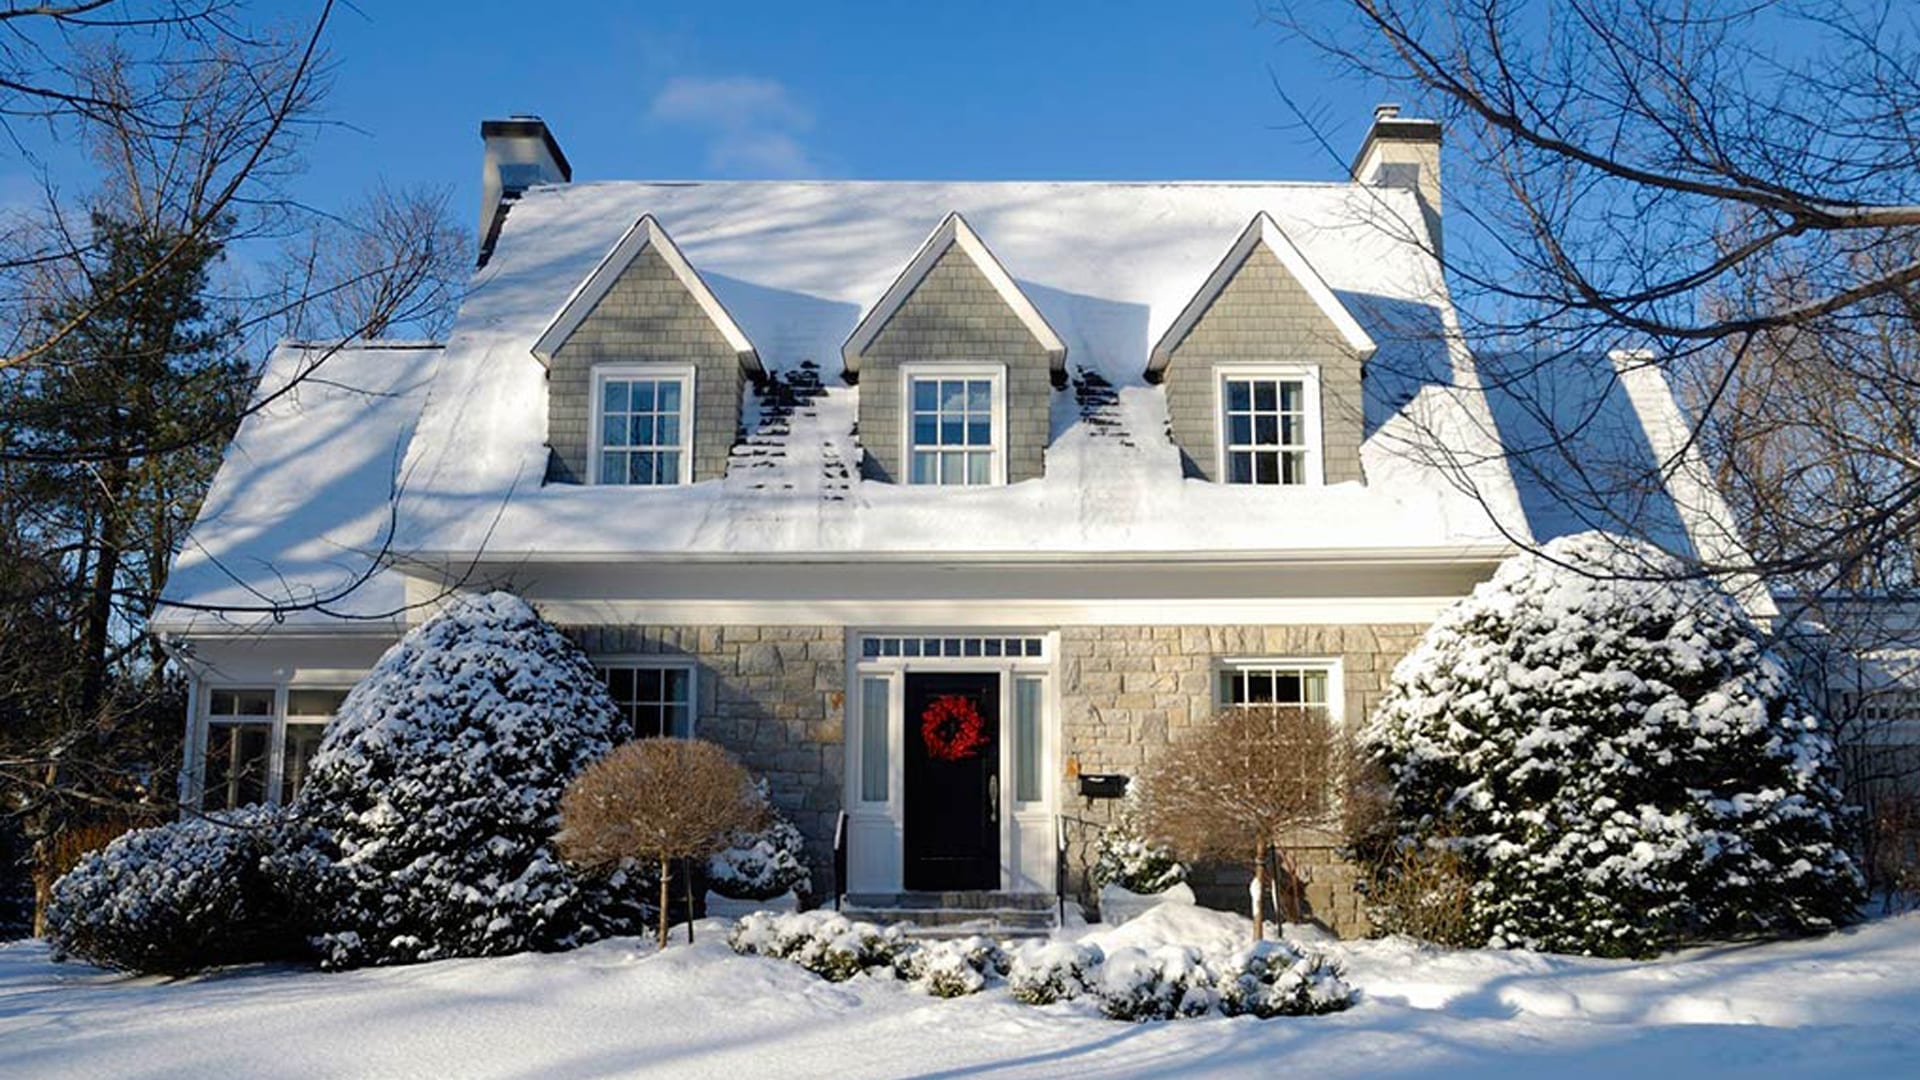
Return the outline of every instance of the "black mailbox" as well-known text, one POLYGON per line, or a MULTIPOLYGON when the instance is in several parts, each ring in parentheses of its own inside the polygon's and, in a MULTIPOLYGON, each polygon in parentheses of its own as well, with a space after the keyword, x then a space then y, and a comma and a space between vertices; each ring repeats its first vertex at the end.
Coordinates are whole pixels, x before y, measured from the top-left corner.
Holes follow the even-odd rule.
POLYGON ((1129 776, 1121 774, 1090 774, 1082 773, 1079 778, 1080 794, 1089 799, 1109 799, 1123 797, 1126 793, 1130 780, 1129 776))

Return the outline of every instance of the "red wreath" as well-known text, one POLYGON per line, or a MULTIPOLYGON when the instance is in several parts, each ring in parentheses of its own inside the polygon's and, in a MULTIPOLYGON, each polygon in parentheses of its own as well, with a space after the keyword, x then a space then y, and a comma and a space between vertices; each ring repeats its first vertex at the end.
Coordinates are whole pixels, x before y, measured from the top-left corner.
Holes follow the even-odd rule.
POLYGON ((949 694, 935 697, 923 711, 921 733, 930 758, 939 761, 960 761, 975 757, 989 743, 984 731, 984 721, 973 702, 963 695, 949 694))

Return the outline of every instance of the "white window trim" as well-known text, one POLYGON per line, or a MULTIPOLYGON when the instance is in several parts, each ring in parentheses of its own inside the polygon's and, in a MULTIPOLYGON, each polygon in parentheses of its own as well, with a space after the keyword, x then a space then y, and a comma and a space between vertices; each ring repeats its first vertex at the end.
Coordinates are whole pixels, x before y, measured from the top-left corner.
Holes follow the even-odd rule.
POLYGON ((1342 659, 1334 657, 1230 657, 1217 660, 1209 693, 1214 709, 1219 710, 1231 707, 1223 698, 1221 691, 1221 675, 1227 672, 1242 670, 1295 669, 1322 671, 1327 675, 1326 708, 1336 730, 1343 729, 1345 722, 1345 702, 1344 667, 1342 659))
POLYGON ((699 729, 699 678, 698 665, 694 659, 656 654, 621 653, 589 656, 590 665, 595 668, 616 668, 684 671, 687 675, 688 699, 688 730, 685 737, 697 738, 699 729))
POLYGON ((899 376, 900 464, 902 485, 933 488, 967 486, 935 484, 913 485, 911 479, 913 443, 912 383, 918 378, 989 378, 991 382, 993 472, 989 484, 972 486, 1003 486, 1008 483, 1006 384, 1006 364, 928 361, 901 363, 899 376))
MULTIPOLYGON (((693 364, 661 362, 618 362, 593 365, 591 370, 587 473, 589 485, 599 486, 602 442, 603 383, 609 379, 627 378, 680 379, 684 382, 681 400, 681 430, 683 437, 677 485, 691 484, 696 435, 693 423, 697 367, 693 364)), ((644 489, 645 485, 620 485, 644 489)))
POLYGON ((1248 484, 1232 486, 1276 488, 1324 486, 1321 366, 1307 364, 1224 363, 1213 366, 1213 417, 1215 433, 1215 474, 1219 483, 1228 484, 1227 429, 1225 382, 1232 378, 1298 379, 1305 382, 1305 410, 1306 434, 1304 483, 1296 485, 1268 485, 1248 484))

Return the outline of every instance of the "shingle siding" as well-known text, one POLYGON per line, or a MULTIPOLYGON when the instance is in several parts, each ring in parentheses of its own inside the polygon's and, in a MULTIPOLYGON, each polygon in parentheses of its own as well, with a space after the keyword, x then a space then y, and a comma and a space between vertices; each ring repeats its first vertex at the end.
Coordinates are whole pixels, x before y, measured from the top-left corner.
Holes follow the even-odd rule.
POLYGON ((1216 435, 1218 422, 1213 365, 1237 362, 1318 365, 1320 375, 1324 478, 1327 483, 1363 480, 1360 455, 1363 428, 1361 388, 1362 364, 1327 316, 1269 249, 1257 245, 1171 356, 1164 383, 1171 429, 1188 475, 1217 480, 1216 435))
POLYGON ((548 482, 585 483, 589 475, 587 463, 592 444, 592 369, 597 364, 643 362, 690 364, 696 369, 692 422, 693 447, 692 478, 696 481, 720 478, 739 434, 743 376, 735 351, 660 255, 651 249, 642 252, 554 355, 549 375, 548 437, 550 449, 548 482))
POLYGON ((1013 483, 1042 476, 1044 454, 1050 432, 1051 362, 1045 350, 969 257, 956 246, 949 248, 890 318, 859 359, 859 437, 866 456, 865 474, 871 479, 905 482, 902 443, 904 415, 899 370, 903 363, 989 363, 1005 365, 1007 479, 1013 483))

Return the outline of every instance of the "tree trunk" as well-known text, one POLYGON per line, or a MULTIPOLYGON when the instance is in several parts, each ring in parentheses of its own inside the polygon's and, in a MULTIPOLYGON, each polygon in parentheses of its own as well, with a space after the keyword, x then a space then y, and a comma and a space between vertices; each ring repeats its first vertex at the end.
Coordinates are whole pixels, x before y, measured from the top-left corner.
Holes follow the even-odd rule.
POLYGON ((694 919, 695 913, 694 880, 692 860, 689 859, 685 876, 686 882, 686 895, 688 903, 688 918, 687 922, 688 936, 688 941, 690 945, 694 943, 694 919))
POLYGON ((660 863, 659 907, 658 920, 658 939, 659 947, 664 950, 668 946, 669 905, 670 859, 662 856, 660 863))
POLYGON ((1263 845, 1256 845, 1253 861, 1254 877, 1250 887, 1251 907, 1251 916, 1253 923, 1253 941, 1257 943, 1264 938, 1264 905, 1266 886, 1266 853, 1263 845))

